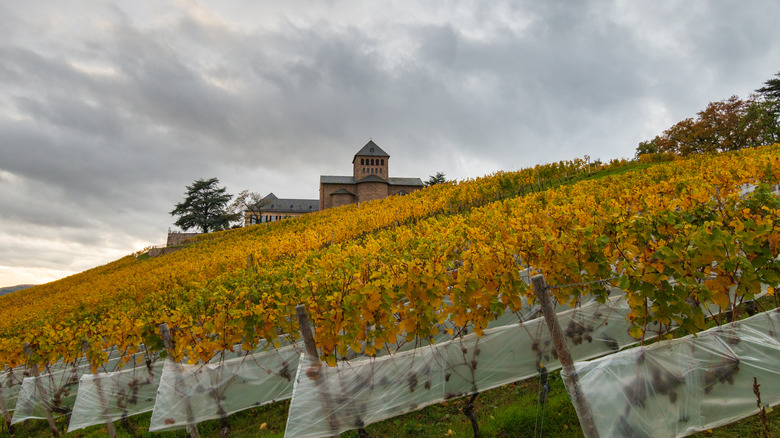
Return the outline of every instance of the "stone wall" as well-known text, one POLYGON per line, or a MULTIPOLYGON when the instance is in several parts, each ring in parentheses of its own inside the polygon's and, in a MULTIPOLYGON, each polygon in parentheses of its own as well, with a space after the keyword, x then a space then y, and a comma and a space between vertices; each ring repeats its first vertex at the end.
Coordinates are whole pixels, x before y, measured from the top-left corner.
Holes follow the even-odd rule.
POLYGON ((151 248, 147 253, 148 256, 153 257, 157 257, 163 255, 169 254, 184 248, 182 245, 177 247, 159 247, 151 248))
POLYGON ((383 182, 363 182, 357 184, 357 200, 362 203, 378 199, 386 198, 388 195, 388 184, 383 182))
MULTIPOLYGON (((353 184, 320 184, 320 202, 319 209, 323 210, 339 206, 340 205, 333 205, 333 193, 341 189, 343 189, 355 195, 356 186, 353 184)), ((356 202, 354 198, 352 202, 356 202)))
POLYGON ((195 237, 203 233, 196 233, 174 232, 170 232, 169 230, 166 246, 169 247, 181 245, 187 240, 195 237))

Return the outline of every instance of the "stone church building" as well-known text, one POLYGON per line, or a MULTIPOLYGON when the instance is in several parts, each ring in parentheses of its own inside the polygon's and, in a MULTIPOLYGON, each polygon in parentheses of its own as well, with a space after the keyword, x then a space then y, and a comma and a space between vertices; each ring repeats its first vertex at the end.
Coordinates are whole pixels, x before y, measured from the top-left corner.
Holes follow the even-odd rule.
POLYGON ((423 188, 424 184, 420 178, 400 177, 390 177, 389 172, 389 162, 390 156, 371 140, 361 150, 356 153, 352 161, 353 172, 352 176, 320 176, 319 200, 303 199, 279 199, 272 193, 264 198, 265 204, 259 211, 245 211, 245 225, 269 222, 331 208, 383 198, 393 195, 403 195, 423 188))
POLYGON ((371 140, 361 150, 356 153, 352 161, 353 172, 352 176, 335 176, 321 175, 320 180, 320 188, 319 209, 322 210, 355 203, 359 203, 387 197, 393 195, 403 195, 423 188, 424 184, 420 178, 398 177, 391 177, 389 173, 389 162, 390 156, 371 140))

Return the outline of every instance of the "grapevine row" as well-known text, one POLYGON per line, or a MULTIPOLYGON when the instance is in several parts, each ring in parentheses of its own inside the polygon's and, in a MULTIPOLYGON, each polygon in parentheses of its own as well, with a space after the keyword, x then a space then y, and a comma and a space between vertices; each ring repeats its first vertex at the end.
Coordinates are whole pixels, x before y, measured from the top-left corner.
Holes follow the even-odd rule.
MULTIPOLYGON (((273 342, 280 332, 295 333, 294 305, 305 303, 315 323, 317 342, 330 364, 348 348, 370 355, 394 342, 400 334, 422 338, 437 333, 437 326, 449 318, 458 327, 472 327, 478 334, 507 307, 515 311, 529 291, 518 275, 518 266, 532 266, 553 284, 587 283, 609 277, 629 294, 634 335, 640 338, 644 327, 655 320, 667 325, 673 320, 687 328, 701 328, 704 314, 690 302, 728 304, 727 289, 737 285, 739 298, 751 298, 759 281, 777 287, 780 232, 776 226, 780 205, 765 185, 775 185, 780 177, 780 144, 733 154, 674 161, 645 170, 492 202, 459 214, 446 214, 453 202, 481 203, 496 196, 504 186, 520 187, 524 173, 498 175, 484 180, 431 188, 414 195, 328 212, 308 220, 284 221, 278 226, 216 235, 169 257, 173 267, 184 269, 186 260, 215 259, 208 264, 191 266, 187 272, 200 275, 178 276, 162 268, 136 271, 138 278, 126 278, 104 298, 85 302, 60 320, 33 314, 19 320, 38 322, 25 334, 11 330, 23 325, 8 324, 0 341, 0 362, 11 366, 24 362, 22 342, 34 343, 34 363, 79 357, 82 338, 90 339, 88 356, 95 367, 104 361, 102 350, 114 345, 133 353, 140 343, 162 349, 156 330, 160 322, 185 329, 174 333, 176 359, 205 360, 239 342, 250 348, 261 338, 273 342), (752 196, 741 198, 739 188, 746 183, 761 184, 752 196), (244 240, 253 241, 235 252, 215 251, 244 240), (332 223, 333 239, 327 236, 324 217, 343 219, 332 223), (247 247, 256 258, 258 265, 245 269, 247 247)), ((581 294, 606 294, 601 287, 588 285, 555 291, 560 302, 576 300, 581 294)), ((113 268, 127 276, 134 273, 130 267, 113 268)))

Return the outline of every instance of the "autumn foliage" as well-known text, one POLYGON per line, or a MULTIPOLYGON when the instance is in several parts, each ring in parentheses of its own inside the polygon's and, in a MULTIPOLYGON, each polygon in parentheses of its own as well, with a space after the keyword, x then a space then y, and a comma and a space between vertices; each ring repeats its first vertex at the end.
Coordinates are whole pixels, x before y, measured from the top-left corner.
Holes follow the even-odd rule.
POLYGON ((640 143, 637 149, 637 156, 649 153, 667 153, 683 155, 732 151, 774 142, 780 140, 780 133, 777 129, 776 102, 761 101, 754 98, 744 99, 733 96, 728 99, 708 104, 707 108, 697 113, 697 117, 682 120, 651 140, 640 143))
MULTIPOLYGON (((727 309, 729 288, 736 287, 738 300, 752 298, 760 284, 779 285, 780 201, 770 190, 780 180, 780 144, 737 152, 668 161, 634 172, 542 190, 545 180, 564 179, 584 169, 581 159, 454 183, 438 184, 412 194, 320 212, 296 219, 208 234, 181 251, 155 259, 128 257, 71 277, 0 298, 0 366, 24 363, 23 342, 33 345, 32 363, 71 360, 81 354, 82 339, 89 340, 88 356, 95 367, 105 360, 104 350, 112 345, 133 354, 140 344, 162 350, 157 326, 165 321, 173 330, 176 359, 205 360, 237 343, 253 347, 262 338, 273 344, 281 333, 297 333, 294 306, 305 303, 316 329, 316 340, 328 362, 350 349, 370 355, 395 343, 398 336, 421 339, 438 331, 437 325, 445 320, 480 333, 498 314, 521 307, 521 297, 533 294, 519 276, 519 269, 530 265, 553 285, 586 284, 553 289, 559 301, 572 301, 587 293, 606 298, 606 290, 595 280, 607 280, 627 292, 631 306, 632 334, 640 338, 649 322, 677 323, 694 330, 702 328, 705 315, 696 303, 715 303, 727 309), (745 183, 759 186, 752 194, 742 196, 745 183)), ((622 160, 603 167, 627 166, 622 160)))
POLYGON ((682 120, 651 140, 641 142, 636 149, 636 158, 650 154, 662 154, 687 155, 699 153, 712 153, 739 150, 745 148, 780 142, 780 87, 780 72, 776 78, 767 80, 762 88, 757 89, 748 99, 740 99, 737 95, 718 102, 712 102, 694 118, 689 118, 682 120))

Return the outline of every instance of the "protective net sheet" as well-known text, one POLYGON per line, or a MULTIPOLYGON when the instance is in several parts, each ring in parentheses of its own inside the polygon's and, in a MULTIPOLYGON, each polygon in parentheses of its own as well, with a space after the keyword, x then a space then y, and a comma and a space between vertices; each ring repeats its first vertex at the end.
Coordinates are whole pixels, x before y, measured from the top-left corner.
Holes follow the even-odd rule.
POLYGON ((25 367, 17 367, 12 369, 7 369, 0 373, 0 410, 3 415, 14 411, 17 403, 18 396, 24 376, 25 371, 25 367))
POLYGON ((626 351, 594 361, 576 363, 575 367, 583 394, 590 405, 599 436, 664 437, 678 437, 730 423, 758 412, 757 398, 753 391, 754 377, 760 386, 762 406, 768 407, 780 404, 780 315, 776 309, 741 321, 715 328, 699 334, 626 351))
MULTIPOLYGON (((153 410, 165 362, 161 360, 156 352, 148 352, 142 345, 138 348, 144 351, 129 356, 116 353, 111 355, 103 370, 116 370, 122 366, 121 370, 92 375, 86 374, 82 376, 79 384, 78 393, 73 410, 69 427, 69 431, 75 430, 144 413, 153 410), (101 406, 106 406, 105 412, 101 406)), ((233 351, 226 351, 211 360, 216 363, 221 359, 242 357, 248 353, 239 345, 235 345, 233 351)), ((266 344, 262 343, 261 348, 266 344)))
POLYGON ((79 383, 78 392, 73 409, 68 430, 69 432, 90 426, 118 420, 150 411, 154 408, 156 396, 165 361, 161 360, 152 361, 151 359, 147 362, 139 364, 135 361, 121 370, 109 373, 91 374, 82 375, 79 383))
POLYGON ((329 367, 317 361, 302 357, 293 395, 293 405, 289 412, 285 436, 334 436, 343 431, 358 428, 436 403, 442 399, 446 389, 446 383, 441 369, 440 356, 436 350, 428 350, 425 355, 419 349, 373 359, 343 362, 337 367, 329 367))
POLYGON ((55 371, 35 377, 25 377, 20 388, 12 420, 12 425, 30 419, 46 419, 45 409, 49 410, 54 418, 62 416, 71 412, 75 401, 80 376, 89 372, 90 368, 88 361, 83 358, 68 366, 58 365, 55 371))
MULTIPOLYGON (((7 369, 0 373, 0 412, 4 405, 8 412, 13 412, 15 409, 23 381, 25 377, 30 377, 32 373, 23 365, 11 369, 7 369)), ((60 361, 58 361, 40 372, 45 373, 49 373, 57 375, 72 368, 75 364, 70 364, 60 361)), ((109 359, 105 367, 115 367, 119 361, 121 355, 113 349, 108 352, 109 359)), ((51 383, 61 381, 61 379, 55 377, 49 380, 43 378, 44 390, 54 393, 59 389, 55 386, 51 388, 51 383)))
POLYGON ((7 424, 10 423, 17 401, 19 392, 24 375, 25 368, 21 367, 13 369, 6 369, 0 372, 0 421, 7 424))
MULTIPOLYGON (((361 427, 453 398, 480 392, 537 375, 543 366, 549 371, 560 368, 543 318, 537 318, 522 324, 514 323, 486 330, 480 338, 473 333, 453 340, 383 357, 340 362, 336 367, 320 366, 319 362, 303 358, 299 367, 290 409, 285 437, 325 437, 361 427)), ((612 353, 638 341, 627 334, 626 317, 630 308, 621 296, 612 298, 604 304, 592 302, 581 307, 558 314, 574 358, 585 359, 612 353)))
MULTIPOLYGON (((71 363, 59 361, 43 368, 39 377, 30 377, 31 372, 23 367, 15 368, 14 372, 17 377, 23 373, 24 377, 18 389, 12 423, 13 424, 30 419, 46 419, 45 411, 47 407, 55 419, 71 412, 75 403, 80 377, 91 372, 91 367, 86 357, 82 357, 71 363)), ((117 370, 123 363, 124 353, 113 348, 107 351, 108 360, 101 368, 105 370, 117 370)), ((3 395, 7 395, 4 390, 3 395)))
POLYGON ((222 418, 239 411, 290 398, 294 381, 294 374, 297 368, 301 351, 296 344, 249 354, 209 364, 187 365, 166 361, 164 367, 150 424, 150 431, 181 428, 208 420, 222 418))

